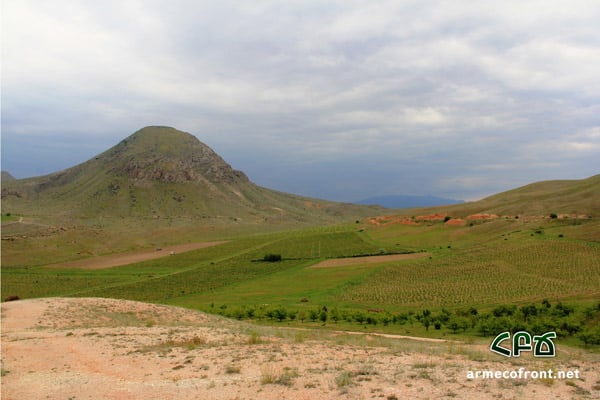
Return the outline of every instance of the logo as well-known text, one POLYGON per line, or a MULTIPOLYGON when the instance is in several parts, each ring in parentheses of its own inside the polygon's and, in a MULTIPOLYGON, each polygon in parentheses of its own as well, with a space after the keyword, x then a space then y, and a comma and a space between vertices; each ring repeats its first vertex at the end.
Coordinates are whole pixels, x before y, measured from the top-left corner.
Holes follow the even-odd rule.
POLYGON ((512 339, 512 349, 500 346, 503 341, 510 340, 511 336, 510 332, 503 332, 496 336, 490 347, 491 351, 507 357, 520 357, 521 352, 527 351, 529 352, 533 351, 534 357, 555 357, 555 346, 553 341, 557 336, 555 332, 548 332, 542 335, 536 335, 532 337, 527 331, 520 331, 513 334, 512 339))

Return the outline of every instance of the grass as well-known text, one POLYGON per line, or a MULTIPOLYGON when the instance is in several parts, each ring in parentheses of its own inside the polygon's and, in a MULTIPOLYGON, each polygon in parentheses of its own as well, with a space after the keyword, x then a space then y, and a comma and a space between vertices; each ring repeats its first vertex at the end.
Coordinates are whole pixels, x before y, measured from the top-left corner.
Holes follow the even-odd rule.
POLYGON ((262 385, 271 384, 276 384, 286 386, 292 386, 295 378, 299 377, 298 368, 284 368, 282 372, 272 364, 265 364, 261 369, 261 377, 260 381, 262 385))
POLYGON ((341 371, 335 378, 335 382, 338 388, 344 388, 350 386, 352 383, 352 379, 353 375, 351 372, 347 371, 341 371))
POLYGON ((259 333, 253 330, 253 331, 250 332, 247 342, 250 345, 262 344, 263 342, 259 333))
POLYGON ((225 367, 225 373, 228 374, 239 374, 241 371, 241 367, 238 365, 234 364, 230 364, 225 367))
POLYGON ((164 344, 164 346, 169 348, 176 347, 181 347, 185 348, 189 350, 193 350, 199 347, 205 346, 209 342, 205 338, 200 336, 194 335, 193 337, 189 338, 176 340, 172 339, 167 340, 164 344))
POLYGON ((9 213, 2 213, 0 216, 1 222, 9 222, 18 221, 20 218, 20 216, 9 213))
POLYGON ((600 247, 582 243, 548 240, 505 244, 501 241, 474 249, 459 250, 451 255, 432 260, 422 260, 387 266, 370 275, 358 285, 354 285, 340 294, 340 299, 358 303, 407 305, 427 307, 453 307, 464 304, 490 305, 518 301, 538 301, 541 295, 554 299, 577 296, 593 296, 597 294, 600 283, 598 276, 599 269, 597 263, 600 258, 600 247))
MULTIPOLYGON (((136 264, 102 270, 52 269, 40 266, 34 267, 2 266, 2 292, 26 298, 50 296, 92 296, 122 298, 182 306, 265 323, 368 331, 373 330, 404 334, 443 337, 444 331, 426 330, 417 323, 406 326, 349 322, 344 318, 357 311, 378 310, 381 316, 399 313, 418 313, 425 308, 457 310, 473 307, 489 310, 499 304, 525 304, 548 299, 588 304, 598 299, 600 246, 595 240, 582 240, 574 233, 591 231, 599 227, 596 221, 567 226, 565 221, 540 221, 532 225, 515 219, 499 220, 463 227, 448 227, 440 223, 417 226, 398 225, 375 227, 354 224, 314 228, 269 234, 239 236, 221 245, 136 264), (432 255, 428 258, 373 264, 351 265, 329 268, 308 268, 323 259, 379 253, 383 249, 388 252, 427 250, 432 255), (276 306, 294 311, 294 322, 286 317, 282 323, 263 314, 276 306), (309 313, 324 306, 330 311, 326 322, 318 317, 313 323, 309 313), (282 262, 261 262, 265 254, 282 254, 282 262), (340 314, 333 320, 333 310, 340 314)), ((151 318, 145 324, 154 324, 151 318)))

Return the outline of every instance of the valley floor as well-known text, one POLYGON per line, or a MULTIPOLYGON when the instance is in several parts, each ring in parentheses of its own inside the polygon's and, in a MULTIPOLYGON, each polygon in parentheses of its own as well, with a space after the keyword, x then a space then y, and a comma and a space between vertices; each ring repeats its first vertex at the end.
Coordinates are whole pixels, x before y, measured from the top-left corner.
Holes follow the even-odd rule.
POLYGON ((560 346, 557 358, 539 361, 528 355, 515 360, 491 354, 485 344, 468 344, 457 342, 427 342, 370 335, 353 335, 332 331, 291 330, 260 327, 181 308, 129 301, 94 298, 46 298, 2 303, 2 398, 7 399, 166 399, 338 399, 415 399, 448 398, 475 399, 500 398, 504 399, 595 398, 600 397, 600 355, 560 346), (520 367, 526 370, 578 371, 579 379, 468 379, 468 371, 518 371, 520 367))

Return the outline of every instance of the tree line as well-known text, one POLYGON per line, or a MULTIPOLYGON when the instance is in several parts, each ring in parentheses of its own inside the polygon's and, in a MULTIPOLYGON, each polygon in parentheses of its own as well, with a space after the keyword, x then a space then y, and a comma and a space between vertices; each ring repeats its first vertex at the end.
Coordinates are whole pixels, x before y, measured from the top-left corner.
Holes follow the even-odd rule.
POLYGON ((443 308, 437 311, 425 310, 394 313, 379 309, 357 310, 323 306, 304 307, 299 309, 292 309, 279 305, 269 305, 230 307, 223 305, 217 308, 212 303, 210 311, 231 318, 242 320, 269 320, 281 322, 288 321, 310 322, 323 324, 343 322, 365 326, 389 325, 410 326, 422 325, 427 330, 448 330, 455 334, 461 333, 486 337, 493 337, 501 332, 508 331, 512 333, 524 330, 537 336, 551 331, 557 332, 558 338, 575 337, 585 345, 600 345, 600 302, 593 306, 573 306, 559 302, 552 304, 547 299, 538 304, 533 303, 521 306, 513 305, 500 305, 487 312, 480 312, 474 307, 451 311, 443 308))

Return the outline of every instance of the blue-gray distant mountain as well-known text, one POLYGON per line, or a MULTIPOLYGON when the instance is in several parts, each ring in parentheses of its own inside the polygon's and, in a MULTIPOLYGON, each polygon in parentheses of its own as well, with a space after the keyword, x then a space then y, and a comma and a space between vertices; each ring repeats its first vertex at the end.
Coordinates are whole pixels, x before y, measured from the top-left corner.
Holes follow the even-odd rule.
POLYGON ((428 207, 445 205, 460 204, 465 202, 462 200, 450 199, 428 195, 424 196, 410 195, 389 195, 385 196, 379 196, 373 197, 356 202, 356 204, 371 205, 378 205, 387 208, 405 208, 428 207))

